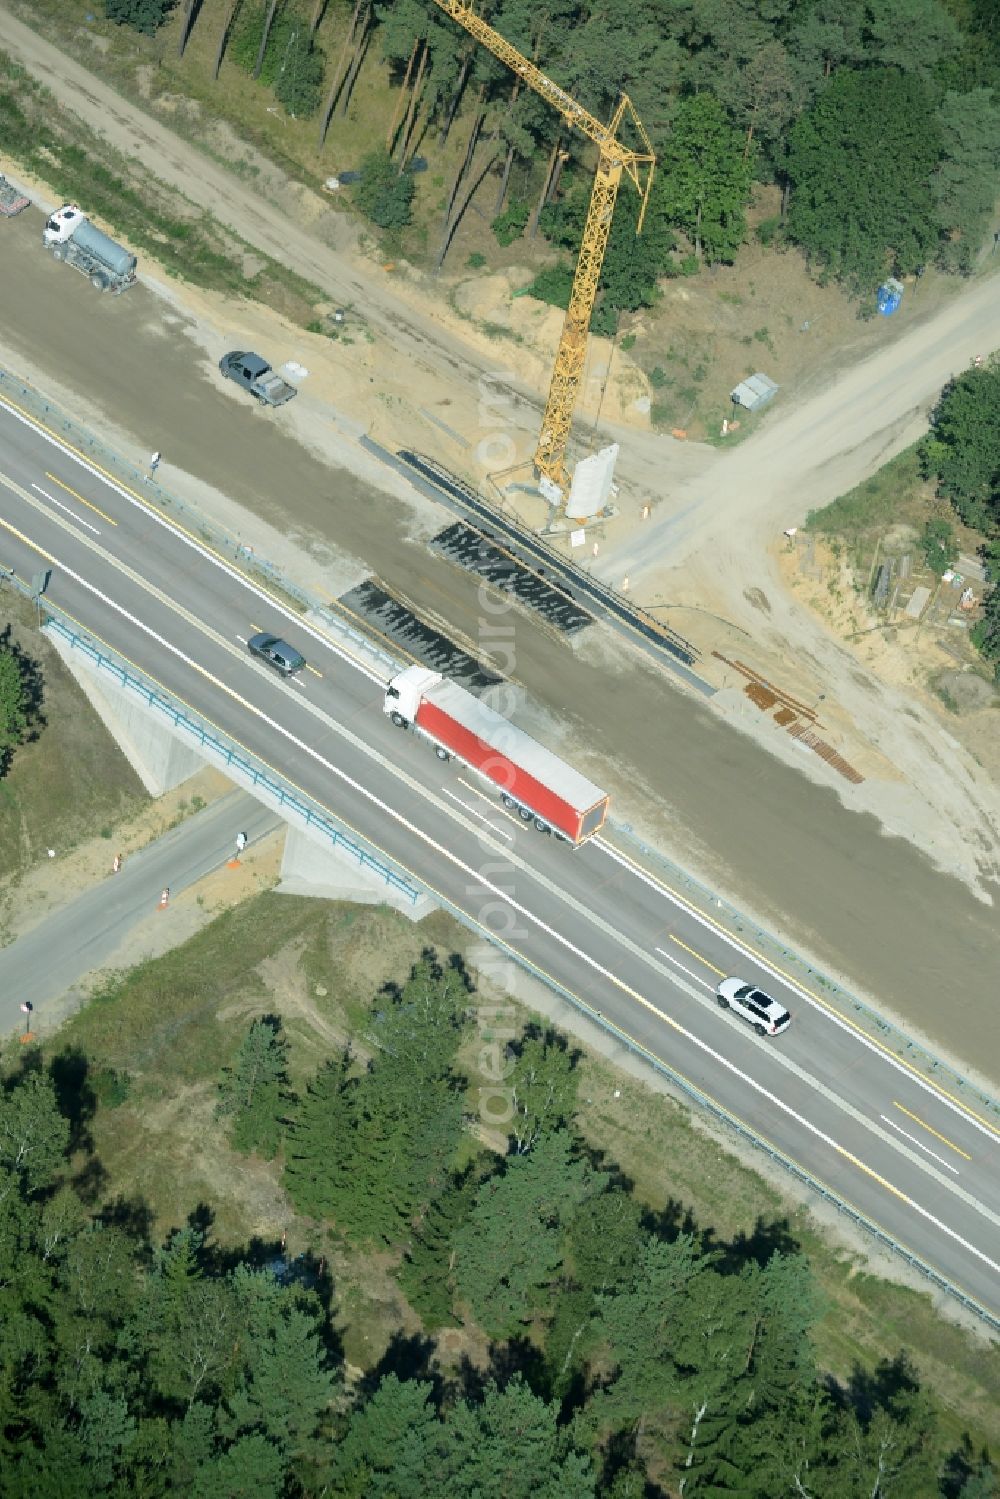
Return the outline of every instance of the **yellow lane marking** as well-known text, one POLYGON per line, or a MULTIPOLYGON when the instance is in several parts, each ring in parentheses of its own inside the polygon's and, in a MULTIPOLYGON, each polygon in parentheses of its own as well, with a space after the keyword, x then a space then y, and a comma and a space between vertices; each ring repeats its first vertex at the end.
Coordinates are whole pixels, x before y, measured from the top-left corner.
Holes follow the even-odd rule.
POLYGON ((53 555, 49 553, 14 526, 2 516, 0 516, 0 525, 10 533, 30 550, 34 551, 45 560, 55 565, 56 560, 53 555))
POLYGON ((314 675, 322 679, 323 674, 310 664, 311 663, 305 662, 305 669, 314 675))
POLYGON ((69 485, 47 470, 45 477, 60 487, 80 503, 99 515, 112 526, 117 526, 118 522, 95 504, 85 498, 69 485))
POLYGON ((900 1189, 896 1187, 879 1173, 867 1165, 851 1152, 836 1143, 834 1147, 838 1153, 859 1170, 901 1201, 909 1205, 913 1202, 911 1198, 900 1189))
POLYGON ((710 928, 728 945, 737 940, 760 965, 782 979, 794 989, 806 996, 840 1023, 860 1036, 873 1048, 892 1060, 930 1090, 951 1103, 959 1112, 974 1120, 1000 1142, 1000 1130, 995 1123, 971 1107, 967 1101, 950 1091, 858 1024, 795 976, 785 970, 771 958, 760 955, 747 940, 741 937, 737 939, 709 914, 696 907, 683 895, 659 875, 655 875, 609 840, 609 844, 621 857, 626 859, 648 879, 659 885, 683 909, 692 911, 703 924, 710 928))
MULTIPOLYGON (((158 603, 218 645, 235 659, 241 659, 241 654, 233 644, 127 564, 101 545, 86 538, 80 538, 80 543, 115 571, 125 577, 158 603)), ((4 517, 0 517, 0 524, 53 565, 85 587, 90 586, 98 597, 105 603, 113 602, 53 555, 39 546, 4 517)), ((49 513, 42 504, 27 495, 7 477, 0 474, 0 484, 9 489, 48 518, 49 513)), ((191 664, 194 669, 216 681, 207 670, 192 659, 191 664)), ((58 517, 51 517, 54 523, 66 531, 70 530, 69 523, 58 517)), ((80 626, 86 635, 93 633, 80 626)), ((68 619, 74 617, 63 611, 68 619)), ((226 691, 232 693, 232 689, 226 687, 226 691)))
POLYGON ((938 1140, 946 1145, 969 1162, 973 1157, 959 1147, 944 1135, 939 1132, 896 1100, 893 1100, 893 1106, 899 1110, 910 1119, 919 1125, 938 1140))
POLYGON ((674 935, 670 933, 670 940, 682 948, 691 955, 698 961, 720 976, 725 976, 725 970, 719 968, 693 948, 674 935))

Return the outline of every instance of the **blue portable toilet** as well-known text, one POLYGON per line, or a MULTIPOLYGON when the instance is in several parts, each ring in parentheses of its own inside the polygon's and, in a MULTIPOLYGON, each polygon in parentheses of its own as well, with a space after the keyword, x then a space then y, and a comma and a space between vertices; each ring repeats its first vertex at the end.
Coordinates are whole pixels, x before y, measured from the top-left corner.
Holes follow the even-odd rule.
POLYGON ((894 313, 899 307, 904 288, 898 280, 890 277, 879 288, 877 294, 877 310, 880 315, 888 316, 894 313))

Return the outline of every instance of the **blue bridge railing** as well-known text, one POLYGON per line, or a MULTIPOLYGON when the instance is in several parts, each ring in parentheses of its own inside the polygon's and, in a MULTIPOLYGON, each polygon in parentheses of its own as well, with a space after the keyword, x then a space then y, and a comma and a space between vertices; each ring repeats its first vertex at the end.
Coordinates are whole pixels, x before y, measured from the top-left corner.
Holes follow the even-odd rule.
POLYGON ((344 832, 324 813, 264 768, 242 749, 238 748, 182 709, 160 690, 151 685, 90 639, 69 627, 46 606, 46 630, 59 636, 93 663, 99 670, 112 676, 123 686, 224 765, 276 800, 281 808, 292 813, 309 827, 327 838, 331 845, 347 852, 364 868, 371 871, 415 906, 421 898, 421 890, 344 832))

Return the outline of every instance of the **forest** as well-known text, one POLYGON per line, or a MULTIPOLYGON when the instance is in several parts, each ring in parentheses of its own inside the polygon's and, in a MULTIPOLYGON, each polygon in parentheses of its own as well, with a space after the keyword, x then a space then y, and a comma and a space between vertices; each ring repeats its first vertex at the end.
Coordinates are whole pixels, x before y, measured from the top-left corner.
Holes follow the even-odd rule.
POLYGON ((811 1337, 823 1303, 806 1257, 779 1223, 724 1243, 677 1212, 644 1207, 613 1160, 584 1141, 574 1126, 579 1056, 559 1034, 532 1025, 508 1034, 502 1006, 486 1017, 463 963, 425 952, 405 982, 376 994, 362 1036, 366 1057, 349 1047, 293 1086, 281 1018, 264 1013, 243 1028, 217 1081, 217 1111, 235 1151, 274 1159, 296 1210, 362 1255, 387 1256, 420 1329, 396 1334, 374 1368, 348 1367, 337 1329, 338 1292, 325 1253, 258 1241, 224 1249, 212 1236, 212 1203, 201 1203, 167 1235, 153 1236, 148 1204, 114 1192, 90 1136, 96 1108, 120 1108, 130 1080, 92 1065, 78 1046, 27 1047, 7 1058, 0 1095, 0 1495, 189 1495, 220 1499, 320 1496, 468 1499, 655 1499, 667 1495, 818 1499, 989 1499, 1000 1487, 988 1454, 952 1438, 904 1352, 838 1382, 818 1367, 811 1337), (438 1349, 455 1329, 477 1336, 481 1355, 446 1365, 438 1349))
POLYGON ((1000 684, 1000 444, 993 415, 1000 395, 1000 356, 994 354, 985 365, 968 370, 948 383, 931 414, 930 432, 920 445, 919 454, 923 475, 935 481, 938 496, 948 501, 957 517, 984 538, 979 550, 989 587, 985 595, 983 613, 969 634, 973 644, 993 670, 994 680, 1000 684))
MULTIPOLYGON (((991 0, 604 0, 503 0, 476 8, 501 36, 597 118, 608 119, 621 92, 627 92, 653 144, 658 164, 644 233, 635 237, 638 195, 624 191, 619 199, 594 330, 612 333, 619 313, 652 304, 659 280, 732 259, 747 234, 746 210, 758 183, 780 187, 780 213, 757 228, 767 242, 798 245, 819 278, 832 278, 866 298, 886 275, 916 275, 929 263, 964 275, 971 270, 992 216, 1000 161, 1000 44, 991 0)), ((489 218, 501 245, 541 234, 567 258, 537 279, 536 295, 565 304, 593 171, 593 146, 431 0, 356 0, 349 12, 330 0, 228 0, 222 13, 184 0, 179 50, 195 26, 217 27, 216 77, 224 59, 270 87, 287 114, 315 117, 321 143, 333 119, 347 116, 353 100, 389 69, 395 102, 383 144, 365 155, 354 199, 371 221, 390 232, 404 228, 424 180, 411 170, 421 152, 435 165, 454 131, 463 137, 456 174, 445 185, 435 263, 440 266, 470 202, 489 218)), ((174 9, 171 0, 105 0, 108 18, 154 31, 174 9)))

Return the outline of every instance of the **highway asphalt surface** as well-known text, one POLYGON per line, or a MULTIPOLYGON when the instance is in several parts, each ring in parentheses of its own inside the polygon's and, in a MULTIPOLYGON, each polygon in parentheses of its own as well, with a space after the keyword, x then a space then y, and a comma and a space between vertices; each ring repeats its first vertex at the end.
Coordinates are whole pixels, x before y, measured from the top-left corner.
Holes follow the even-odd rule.
MULTIPOLYGON (((13 1030, 21 1018, 20 1004, 27 999, 34 1005, 36 1017, 41 1018, 47 1005, 66 994, 84 978, 102 968, 122 947, 137 924, 159 909, 162 891, 168 887, 171 901, 186 888, 234 858, 236 833, 246 831, 249 847, 280 825, 280 820, 249 793, 236 789, 162 835, 150 845, 127 858, 117 874, 112 871, 113 848, 110 844, 108 877, 52 913, 16 941, 0 950, 0 1035, 13 1030)), ((163 914, 169 920, 170 903, 163 914)))
POLYGON ((93 467, 6 410, 0 413, 0 559, 23 577, 51 567, 49 595, 57 607, 203 717, 257 755, 402 869, 410 871, 473 924, 569 990, 909 1247, 980 1304, 1000 1315, 1000 1175, 995 1171, 1000 1130, 840 1016, 818 993, 810 995, 755 958, 632 860, 610 833, 577 850, 534 832, 506 813, 471 772, 439 762, 426 744, 392 726, 382 711, 382 679, 191 534, 185 534, 142 494, 110 481, 93 467), (792 1011, 793 1025, 778 1041, 764 1040, 716 1005, 714 985, 729 973, 756 980, 792 1011), (245 640, 262 627, 276 629, 307 655, 308 670, 286 682, 249 657, 245 640))
MULTIPOLYGON (((331 412, 306 387, 292 405, 274 414, 258 410, 235 390, 205 376, 226 348, 240 345, 238 324, 207 358, 198 329, 179 308, 141 284, 122 298, 99 298, 83 278, 40 251, 41 216, 34 208, 2 226, 5 306, 0 329, 0 356, 89 421, 94 432, 122 452, 143 456, 163 448, 162 481, 185 498, 210 492, 239 502, 249 540, 260 517, 318 557, 333 556, 340 592, 373 573, 468 650, 498 649, 502 666, 523 686, 535 714, 551 711, 590 753, 583 770, 606 766, 617 818, 629 822, 821 961, 829 970, 912 1024, 950 1054, 1000 1082, 1000 1009, 982 1004, 983 980, 997 968, 997 913, 901 839, 886 837, 875 819, 845 811, 834 788, 817 785, 673 685, 673 680, 603 638, 570 646, 522 612, 506 612, 496 642, 482 628, 497 623, 481 602, 480 581, 426 546, 429 515, 333 466, 295 437, 293 417, 299 409, 329 425, 331 412)), ((975 829, 958 827, 955 838, 975 837, 975 829)), ((441 527, 453 518, 442 508, 441 527)))

